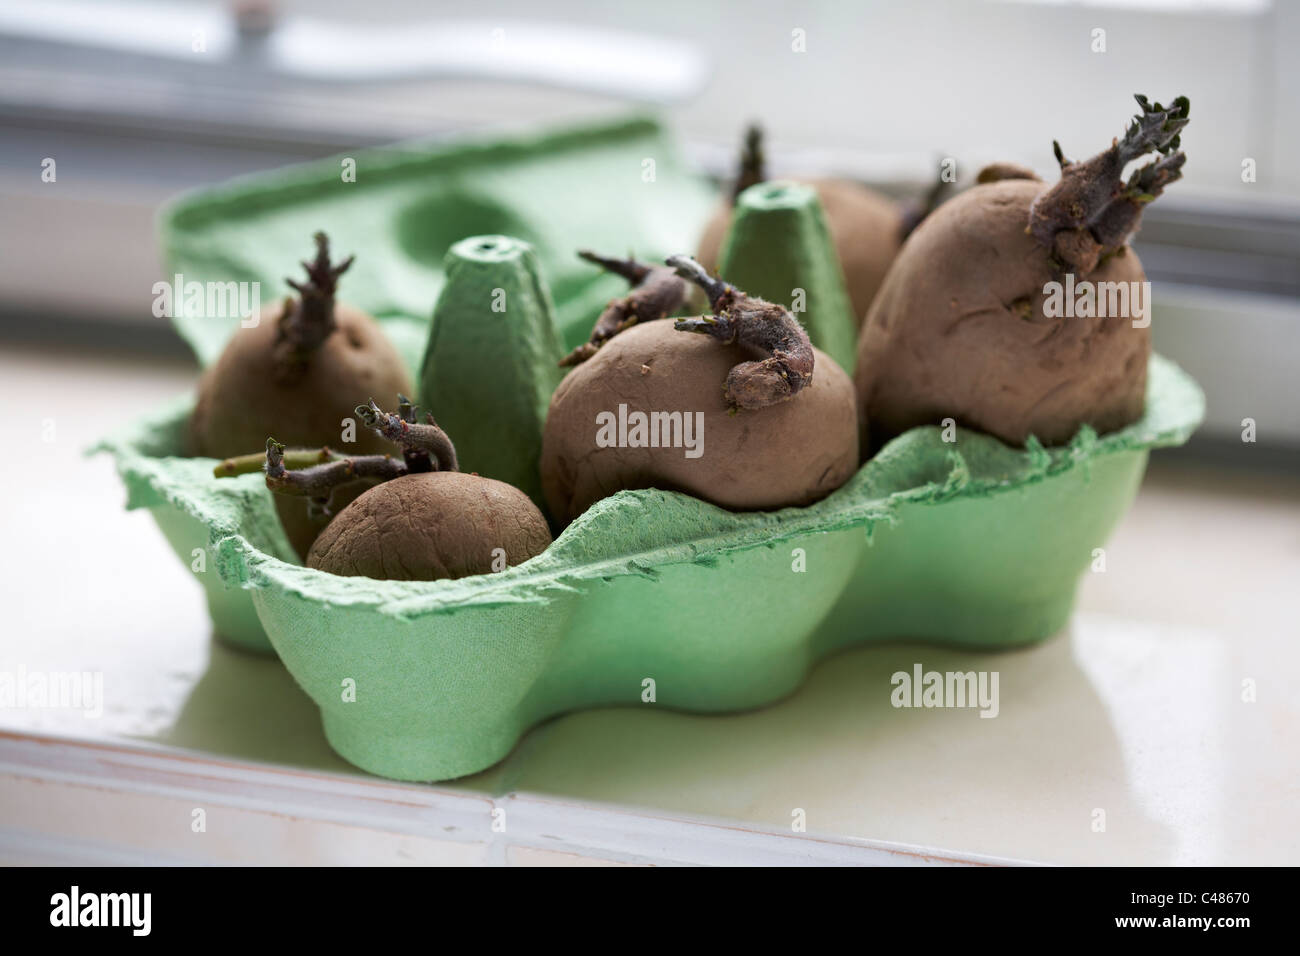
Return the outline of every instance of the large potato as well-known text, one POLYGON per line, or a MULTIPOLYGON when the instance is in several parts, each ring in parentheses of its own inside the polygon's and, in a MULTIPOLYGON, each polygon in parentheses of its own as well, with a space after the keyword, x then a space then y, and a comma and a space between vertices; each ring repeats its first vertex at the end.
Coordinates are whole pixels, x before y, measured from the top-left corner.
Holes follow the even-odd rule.
MULTIPOLYGON (((976 186, 941 206, 924 221, 903 246, 862 328, 855 379, 860 413, 871 424, 873 445, 915 426, 940 423, 945 417, 1019 446, 1032 434, 1048 446, 1068 442, 1083 424, 1105 433, 1135 421, 1143 411, 1150 337, 1130 298, 1127 310, 1107 318, 1049 317, 1044 313, 1044 284, 1064 278, 1044 246, 1026 231, 1031 202, 1050 187, 1034 179, 1010 179, 976 186)), ((1143 283, 1146 278, 1138 257, 1126 246, 1089 273, 1073 277, 1093 283, 1143 283)))

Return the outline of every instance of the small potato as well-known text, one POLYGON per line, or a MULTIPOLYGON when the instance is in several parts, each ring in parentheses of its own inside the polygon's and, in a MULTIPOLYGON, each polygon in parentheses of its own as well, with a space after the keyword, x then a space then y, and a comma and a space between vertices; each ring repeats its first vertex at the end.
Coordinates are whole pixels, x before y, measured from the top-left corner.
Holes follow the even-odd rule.
POLYGON ((307 566, 334 574, 390 580, 436 580, 482 574, 519 564, 543 552, 551 543, 550 531, 540 511, 524 493, 509 484, 476 475, 450 471, 408 474, 372 487, 341 511, 318 536, 307 557, 307 566))

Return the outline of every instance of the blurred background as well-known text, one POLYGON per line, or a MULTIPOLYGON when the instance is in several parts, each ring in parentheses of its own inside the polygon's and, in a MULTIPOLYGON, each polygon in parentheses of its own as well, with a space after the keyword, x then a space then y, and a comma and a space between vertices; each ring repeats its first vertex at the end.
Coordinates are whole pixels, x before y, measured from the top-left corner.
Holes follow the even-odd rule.
POLYGON ((1211 417, 1189 453, 1209 452, 1216 441, 1237 444, 1244 416, 1259 423, 1257 465, 1293 464, 1300 437, 1291 379, 1300 363, 1300 189, 1293 157, 1300 153, 1300 109, 1300 4, 1257 0, 1115 0, 1087 3, 1032 0, 703 4, 669 0, 650 6, 578 0, 447 4, 411 0, 255 2, 7 0, 0 8, 0 334, 7 339, 58 339, 183 355, 183 346, 147 308, 151 285, 162 273, 153 223, 160 204, 182 191, 246 173, 402 139, 444 139, 514 127, 585 121, 647 108, 666 120, 697 167, 721 179, 729 175, 741 129, 753 118, 766 125, 773 173, 837 172, 898 192, 920 189, 943 157, 956 159, 960 185, 993 158, 1020 161, 1051 175, 1053 136, 1073 158, 1089 156, 1122 131, 1138 90, 1162 101, 1186 93, 1193 104, 1186 179, 1150 209, 1138 247, 1155 287, 1157 348, 1185 365, 1208 389, 1211 417), (58 158, 58 192, 40 180, 42 158, 58 158))

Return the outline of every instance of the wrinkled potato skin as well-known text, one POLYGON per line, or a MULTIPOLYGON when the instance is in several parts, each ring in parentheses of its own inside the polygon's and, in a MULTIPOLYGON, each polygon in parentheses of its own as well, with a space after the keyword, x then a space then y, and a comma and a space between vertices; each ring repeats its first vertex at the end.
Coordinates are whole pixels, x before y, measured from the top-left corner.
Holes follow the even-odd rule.
MULTIPOLYGON (((343 418, 354 417, 354 408, 372 397, 392 403, 397 393, 412 394, 411 382, 400 357, 373 319, 342 302, 335 306, 336 329, 312 356, 301 379, 292 384, 277 382, 273 352, 283 299, 265 309, 255 327, 238 329, 216 363, 200 379, 197 401, 190 422, 191 454, 221 459, 261 451, 270 436, 290 447, 327 446, 348 454, 392 453, 394 447, 363 426, 356 429, 355 441, 345 446, 341 440, 343 418)), ((276 494, 276 508, 289 540, 299 555, 305 557, 322 524, 308 516, 306 499, 276 494)), ((366 487, 362 485, 337 491, 334 501, 336 513, 366 487)))
MULTIPOLYGON (((1086 422, 1102 434, 1136 421, 1143 413, 1151 329, 1133 327, 1131 317, 1044 317, 1043 285, 1054 277, 1046 250, 1025 231, 1030 203, 1048 185, 1031 180, 1013 179, 973 187, 937 209, 914 232, 900 254, 866 320, 860 337, 856 383, 860 412, 869 418, 875 445, 914 426, 940 423, 945 416, 1019 447, 1032 434, 1048 446, 1067 443, 1086 422), (1010 309, 1018 299, 1031 307, 1025 318, 1010 309)), ((1130 248, 1075 282, 1144 282, 1146 274, 1130 248)))
POLYGON ((544 516, 524 493, 506 483, 461 472, 433 472, 406 475, 370 488, 336 516, 317 538, 307 558, 307 566, 334 574, 389 580, 433 580, 456 578, 491 572, 495 549, 504 549, 506 565, 516 566, 544 551, 552 541, 544 516))
POLYGON ((669 318, 637 325, 611 339, 594 357, 571 371, 553 395, 544 432, 541 466, 543 487, 549 509, 557 519, 568 523, 596 501, 620 490, 652 487, 681 491, 736 511, 807 505, 825 496, 853 476, 858 464, 857 422, 851 381, 832 359, 816 350, 812 382, 788 402, 729 415, 722 389, 728 372, 736 363, 762 357, 738 346, 725 346, 705 336, 675 330, 669 318), (704 412, 703 455, 687 459, 682 448, 628 448, 596 446, 598 412, 617 412, 621 402, 631 411, 704 412))
MULTIPOLYGON (((839 257, 857 323, 861 324, 881 286, 887 272, 901 245, 902 209, 897 203, 857 183, 836 179, 798 180, 814 187, 822 205, 831 237, 839 257)), ((696 258, 709 272, 716 275, 721 248, 731 224, 732 206, 728 203, 719 207, 705 227, 696 258)))

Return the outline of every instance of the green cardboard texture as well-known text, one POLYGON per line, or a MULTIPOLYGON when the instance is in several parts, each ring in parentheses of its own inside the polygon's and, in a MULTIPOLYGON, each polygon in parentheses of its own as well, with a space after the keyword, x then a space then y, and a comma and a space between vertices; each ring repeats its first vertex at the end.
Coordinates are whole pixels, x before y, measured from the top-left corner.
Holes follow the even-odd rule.
MULTIPOLYGON (((625 283, 576 258, 578 247, 657 260, 693 249, 716 200, 716 190, 680 162, 670 139, 653 119, 636 119, 480 142, 416 144, 369 150, 244 178, 183 197, 162 217, 161 240, 169 279, 179 273, 185 280, 259 282, 263 303, 290 293, 283 277, 299 274, 299 260, 312 254, 311 237, 318 229, 328 233, 337 256, 355 253, 357 259, 339 285, 339 298, 374 314, 398 348, 418 358, 423 354, 431 308, 445 280, 444 257, 453 244, 469 236, 500 234, 527 240, 535 249, 554 298, 558 326, 566 350, 587 339, 592 319, 609 299, 625 292, 625 283), (346 160, 355 162, 355 181, 344 180, 346 160)), ((205 367, 217 358, 239 319, 181 315, 172 322, 205 367)))
MULTIPOLYGON (((178 434, 189 409, 184 404, 108 444, 136 507, 179 510, 209 531, 205 588, 218 578, 252 603, 261 628, 225 636, 250 646, 267 637, 292 674, 321 708, 326 734, 342 756, 365 770, 403 780, 438 780, 474 773, 498 761, 529 726, 551 714, 597 705, 640 704, 646 678, 654 681, 657 704, 695 711, 728 711, 767 703, 795 690, 818 656, 865 640, 913 639, 995 648, 1047 638, 1067 621, 1078 580, 1137 492, 1149 449, 1183 443, 1203 417, 1203 398, 1195 383, 1167 359, 1151 358, 1146 415, 1128 428, 1100 437, 1085 427, 1068 447, 1012 449, 985 435, 959 429, 952 444, 935 427, 917 428, 893 440, 843 487, 812 507, 765 513, 731 513, 680 493, 652 490, 619 492, 590 508, 542 555, 504 572, 451 581, 398 582, 336 577, 293 564, 260 475, 212 479, 210 461, 170 457, 164 443, 178 434), (345 702, 340 688, 355 680, 356 701, 345 702)), ((246 617, 227 604, 225 627, 246 617)), ((177 549, 189 564, 191 539, 177 549)))
POLYGON ((737 199, 731 226, 720 253, 719 275, 747 293, 787 307, 798 317, 815 345, 833 358, 850 377, 856 365, 857 324, 819 199, 810 185, 778 181, 757 184, 744 191, 737 199))
MULTIPOLYGON (((862 641, 912 639, 994 647, 1043 640, 1067 621, 1078 580, 1136 493, 1150 448, 1182 444, 1203 418, 1204 400, 1196 384, 1172 363, 1152 356, 1144 417, 1101 438, 1085 426, 1067 447, 1013 449, 984 434, 959 429, 954 443, 930 426, 896 437, 837 491, 811 507, 735 514, 678 492, 626 490, 599 501, 564 530, 546 552, 515 568, 457 581, 397 582, 332 576, 297 564, 260 473, 216 480, 212 460, 180 458, 192 398, 176 402, 101 447, 113 452, 132 507, 150 508, 173 547, 203 585, 218 634, 246 648, 274 651, 320 708, 328 740, 349 762, 380 775, 420 782, 479 772, 504 756, 528 727, 558 712, 602 705, 639 705, 652 685, 658 705, 711 713, 758 706, 792 692, 820 656, 862 641)), ((336 161, 259 177, 186 200, 173 211, 164 228, 169 262, 189 279, 280 282, 317 228, 331 231, 339 254, 359 253, 339 297, 376 315, 421 383, 419 397, 457 442, 464 467, 536 490, 536 452, 559 353, 585 340, 597 315, 627 284, 577 259, 577 248, 654 260, 693 248, 715 196, 678 166, 660 129, 646 120, 500 143, 359 154, 356 183, 341 183, 336 161)), ((725 278, 790 306, 797 288, 807 292, 803 319, 814 342, 852 370, 852 316, 820 207, 806 187, 767 184, 744 193, 723 255, 725 278)), ((216 356, 232 327, 181 317, 176 324, 205 364, 216 356)))
POLYGON ((542 432, 551 395, 561 379, 561 356, 550 295, 541 275, 535 251, 527 243, 501 235, 464 239, 448 252, 445 269, 447 280, 436 305, 420 378, 419 401, 455 441, 461 470, 508 482, 526 492, 540 507, 543 502, 538 466, 542 432))

